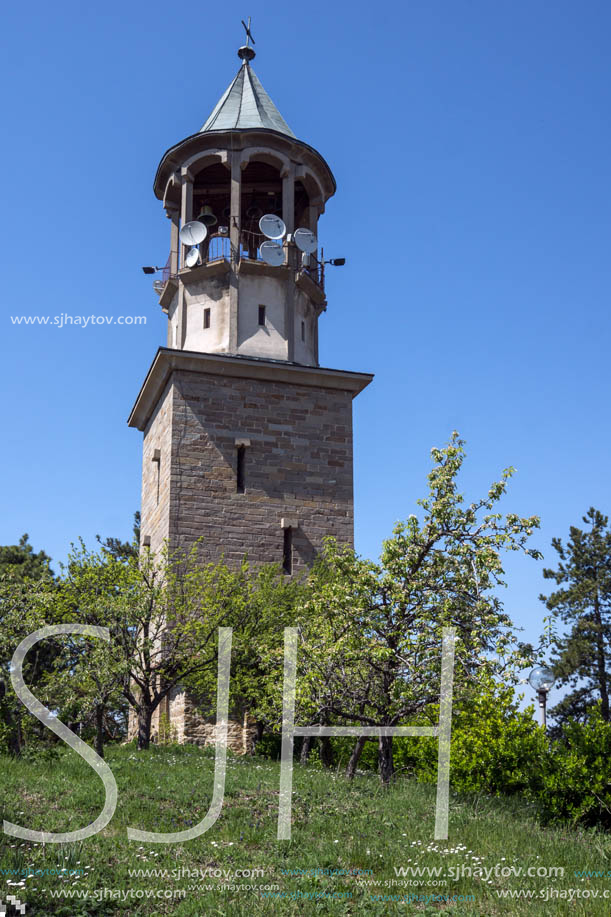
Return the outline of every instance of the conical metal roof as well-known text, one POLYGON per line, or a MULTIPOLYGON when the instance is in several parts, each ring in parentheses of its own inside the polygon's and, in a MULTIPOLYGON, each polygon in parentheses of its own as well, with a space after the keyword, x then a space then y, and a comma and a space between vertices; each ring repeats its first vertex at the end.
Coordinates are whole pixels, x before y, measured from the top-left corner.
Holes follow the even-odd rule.
POLYGON ((233 81, 223 95, 199 132, 263 128, 276 131, 296 139, 296 136, 287 124, 274 104, 249 64, 248 57, 254 57, 254 52, 249 48, 240 51, 248 50, 251 54, 243 55, 244 61, 233 81))

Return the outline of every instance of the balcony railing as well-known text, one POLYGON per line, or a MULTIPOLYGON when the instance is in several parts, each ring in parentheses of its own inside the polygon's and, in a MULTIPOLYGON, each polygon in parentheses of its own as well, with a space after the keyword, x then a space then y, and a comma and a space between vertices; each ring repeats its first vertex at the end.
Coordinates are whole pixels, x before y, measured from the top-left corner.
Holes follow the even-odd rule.
POLYGON ((231 245, 229 237, 226 235, 217 234, 209 237, 200 247, 200 249, 203 263, 208 263, 220 260, 230 260, 231 256, 231 245))
MULTIPOLYGON (((260 246, 263 242, 268 241, 267 237, 260 233, 249 231, 242 231, 240 235, 240 259, 244 259, 262 261, 259 251, 260 246)), ((305 258, 302 265, 303 269, 324 293, 324 264, 312 254, 305 258)), ((302 253, 298 253, 300 257, 302 253)))
MULTIPOLYGON (((224 260, 231 260, 231 241, 227 235, 216 234, 208 237, 199 247, 201 260, 203 264, 224 260)), ((247 260, 262 261, 259 249, 262 243, 267 241, 267 237, 260 233, 243 230, 240 235, 240 243, 239 260, 247 260)), ((305 257, 302 264, 302 269, 324 293, 324 263, 311 254, 305 257)), ((172 278, 176 276, 171 270, 172 254, 171 252, 165 266, 161 272, 161 279, 164 285, 172 278)))
MULTIPOLYGON (((210 263, 222 260, 230 260, 231 254, 231 245, 229 237, 224 234, 216 234, 207 237, 198 247, 201 261, 202 264, 210 263)), ((161 275, 164 283, 168 281, 172 275, 170 271, 171 253, 161 275)))
POLYGON ((259 251, 260 245, 269 239, 261 233, 247 230, 243 230, 240 234, 240 260, 244 259, 262 261, 259 251))

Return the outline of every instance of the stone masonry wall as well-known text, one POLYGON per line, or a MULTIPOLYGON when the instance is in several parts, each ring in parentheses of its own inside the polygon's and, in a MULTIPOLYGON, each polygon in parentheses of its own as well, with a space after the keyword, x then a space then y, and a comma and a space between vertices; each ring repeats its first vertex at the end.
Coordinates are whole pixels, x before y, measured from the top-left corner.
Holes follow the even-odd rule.
MULTIPOLYGON (((223 556, 228 564, 238 564, 246 552, 252 563, 282 563, 284 536, 281 519, 293 523, 293 572, 298 574, 310 566, 328 534, 347 544, 353 541, 352 393, 348 391, 260 379, 223 376, 182 370, 173 372, 144 433, 142 511, 142 537, 150 537, 151 551, 158 552, 167 538, 171 549, 190 547, 199 537, 202 561, 217 561, 223 556), (237 491, 237 442, 246 440, 244 494, 237 491)), ((178 741, 205 744, 215 737, 214 717, 203 718, 183 689, 177 688, 155 714, 152 731, 158 732, 160 716, 165 714, 178 741)), ((229 722, 228 746, 240 754, 253 750, 255 723, 237 711, 229 722)))
POLYGON ((181 371, 173 373, 171 484, 169 531, 172 546, 188 547, 202 536, 201 552, 204 560, 217 560, 223 554, 228 563, 238 563, 246 552, 253 563, 281 563, 283 554, 282 518, 298 521, 298 527, 293 529, 293 572, 299 572, 311 564, 326 535, 333 535, 343 542, 353 543, 352 401, 351 392, 311 386, 181 371), (245 452, 245 493, 238 493, 236 476, 237 454, 236 440, 250 440, 245 452))
POLYGON ((169 515, 171 471, 170 462, 171 451, 173 391, 171 381, 167 384, 144 433, 143 450, 141 517, 141 536, 150 537, 150 550, 157 554, 163 546, 164 540, 169 539, 169 515))

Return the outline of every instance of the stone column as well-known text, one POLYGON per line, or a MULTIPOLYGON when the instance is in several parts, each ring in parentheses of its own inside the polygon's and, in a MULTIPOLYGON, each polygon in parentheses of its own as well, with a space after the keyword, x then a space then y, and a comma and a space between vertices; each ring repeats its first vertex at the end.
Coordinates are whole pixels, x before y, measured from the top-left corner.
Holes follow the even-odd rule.
POLYGON ((294 223, 295 177, 295 165, 291 162, 288 168, 283 171, 281 175, 282 179, 282 201, 283 219, 287 229, 287 233, 292 234, 295 229, 294 223))
MULTIPOLYGON (((193 198, 193 174, 184 166, 181 170, 181 219, 182 225, 192 220, 193 198)), ((186 336, 187 317, 186 312, 186 299, 183 283, 179 282, 178 294, 177 317, 178 328, 176 345, 177 349, 183 349, 186 336)), ((185 265, 185 257, 188 246, 182 245, 178 245, 180 250, 179 265, 182 269, 185 265)))
MULTIPOLYGON (((296 253, 294 244, 285 244, 285 259, 291 270, 286 283, 284 321, 285 333, 287 341, 287 359, 293 362, 295 353, 295 302, 294 287, 296 263, 296 253)), ((295 167, 293 162, 281 173, 282 181, 282 213, 288 236, 294 232, 295 167)))
POLYGON ((236 264, 239 260, 239 253, 241 222, 241 184, 242 162, 242 153, 239 151, 232 151, 230 165, 231 172, 230 187, 230 225, 231 257, 232 263, 236 264))
MULTIPOLYGON (((182 225, 192 220, 193 198, 193 176, 187 168, 181 168, 181 217, 182 225)), ((180 262, 180 266, 184 268, 184 259, 186 246, 180 246, 181 250, 180 262)))
POLYGON ((171 221, 171 229, 170 256, 169 260, 170 264, 170 275, 176 275, 178 271, 179 261, 179 247, 180 209, 177 204, 169 203, 166 206, 166 215, 171 221))
POLYGON ((238 302, 239 288, 238 271, 240 251, 241 217, 241 191, 242 151, 231 151, 230 220, 231 265, 230 280, 229 326, 229 353, 237 353, 238 347, 238 302))

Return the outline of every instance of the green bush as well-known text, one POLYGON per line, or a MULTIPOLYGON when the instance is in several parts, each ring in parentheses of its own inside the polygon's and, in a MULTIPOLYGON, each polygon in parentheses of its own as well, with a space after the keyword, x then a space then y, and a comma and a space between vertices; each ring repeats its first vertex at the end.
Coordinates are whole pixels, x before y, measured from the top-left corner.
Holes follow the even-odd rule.
MULTIPOLYGON (((542 730, 533 719, 532 708, 519 710, 512 688, 491 684, 456 703, 452 720, 450 771, 451 786, 458 792, 474 792, 499 795, 527 794, 540 785, 543 761, 547 753, 546 739, 542 730)), ((437 780, 438 743, 435 738, 410 739, 396 740, 395 764, 421 781, 433 782, 437 780)), ((432 707, 426 722, 434 724, 438 721, 438 707, 432 707)))
MULTIPOLYGON (((611 828, 611 725, 603 720, 599 708, 593 708, 586 723, 570 721, 564 727, 562 739, 551 743, 534 719, 532 706, 521 711, 511 687, 490 684, 456 701, 452 719, 450 782, 455 792, 505 796, 521 795, 535 803, 542 821, 611 828)), ((438 743, 435 738, 414 738, 394 739, 394 761, 398 776, 409 776, 421 782, 436 783, 438 743)), ((354 745, 353 738, 332 738, 335 766, 344 769, 354 745)), ((279 759, 281 736, 265 735, 257 746, 256 753, 273 759, 279 759)), ((377 770, 378 742, 372 739, 365 744, 358 769, 377 770)), ((422 715, 409 721, 411 725, 435 725, 438 720, 438 706, 432 706, 422 715)), ((311 767, 320 766, 317 747, 314 743, 310 759, 311 767)), ((300 744, 298 739, 295 744, 295 758, 299 758, 300 744)))
POLYGON ((281 752, 281 735, 277 733, 266 733, 257 740, 255 747, 255 755, 273 760, 280 760, 281 752))
POLYGON ((542 771, 542 784, 536 795, 542 818, 545 822, 562 821, 589 826, 611 827, 611 725, 602 718, 599 706, 589 710, 588 722, 584 723, 570 721, 564 726, 562 739, 552 744, 549 754, 545 756, 542 771))
MULTIPOLYGON (((570 721, 564 726, 561 740, 549 743, 543 731, 534 721, 532 707, 519 711, 512 689, 497 686, 457 703, 453 718, 450 772, 451 787, 458 792, 481 793, 498 796, 520 794, 535 801, 542 822, 558 822, 611 828, 611 725, 603 720, 599 707, 591 709, 586 723, 570 721)), ((433 782, 437 780, 437 741, 433 739, 402 739, 395 742, 395 764, 420 781, 433 782)), ((438 712, 434 710, 428 720, 435 724, 438 712)), ((376 750, 372 744, 370 754, 376 750)))

